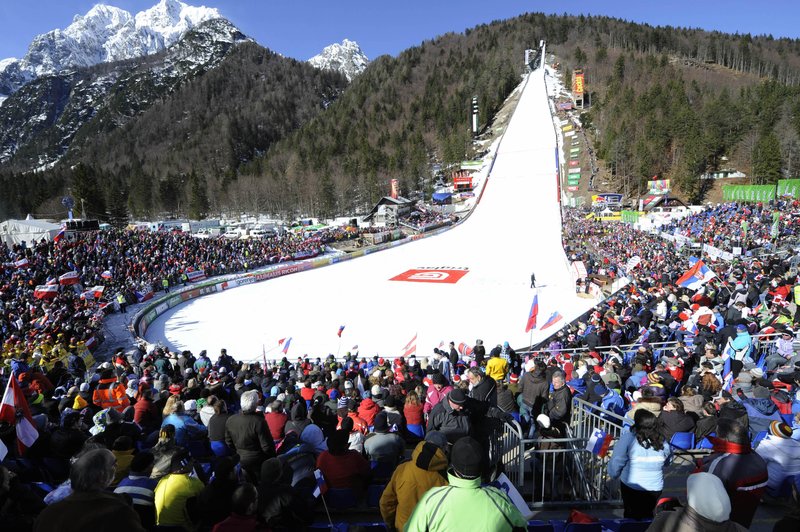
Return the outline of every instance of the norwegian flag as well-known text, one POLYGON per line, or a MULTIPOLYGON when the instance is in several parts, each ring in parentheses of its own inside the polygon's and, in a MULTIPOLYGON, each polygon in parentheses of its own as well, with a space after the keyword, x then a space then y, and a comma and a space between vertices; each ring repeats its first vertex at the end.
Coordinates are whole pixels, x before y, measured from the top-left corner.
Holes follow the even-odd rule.
POLYGON ((55 298, 58 294, 59 289, 59 285, 52 284, 54 285, 39 285, 35 287, 34 292, 34 298, 39 299, 51 299, 55 298))
MULTIPOLYGON (((5 422, 10 425, 15 425, 19 451, 21 455, 26 448, 30 447, 37 439, 39 434, 33 423, 32 417, 29 410, 27 402, 14 374, 12 372, 0 406, 0 421, 5 422)), ((0 449, 0 459, 4 459, 6 449, 0 449)))
POLYGON ((473 348, 466 343, 462 342, 458 344, 458 351, 462 356, 466 358, 471 356, 473 352, 473 348))
POLYGON ((59 276, 59 283, 64 286, 78 284, 80 281, 80 277, 77 271, 71 271, 59 276))
POLYGON ((28 259, 27 258, 23 258, 23 259, 18 260, 13 263, 15 267, 19 269, 28 267, 30 263, 28 259))

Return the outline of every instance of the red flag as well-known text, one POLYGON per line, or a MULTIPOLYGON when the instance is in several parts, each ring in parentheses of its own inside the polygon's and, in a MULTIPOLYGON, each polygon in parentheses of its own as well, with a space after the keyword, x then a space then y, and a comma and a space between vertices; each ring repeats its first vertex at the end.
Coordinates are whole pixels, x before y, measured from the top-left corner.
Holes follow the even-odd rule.
POLYGON ((337 334, 340 339, 343 331, 344 331, 345 327, 344 325, 341 325, 338 330, 337 334))
POLYGON ((0 405, 0 421, 8 423, 10 425, 16 425, 16 431, 18 443, 18 448, 21 455, 24 452, 25 448, 29 447, 35 442, 38 437, 38 432, 33 423, 32 417, 29 410, 27 402, 14 374, 12 373, 10 377, 9 382, 0 405))
POLYGON ((530 332, 531 330, 536 328, 536 325, 538 313, 538 294, 535 294, 526 325, 525 333, 530 332))

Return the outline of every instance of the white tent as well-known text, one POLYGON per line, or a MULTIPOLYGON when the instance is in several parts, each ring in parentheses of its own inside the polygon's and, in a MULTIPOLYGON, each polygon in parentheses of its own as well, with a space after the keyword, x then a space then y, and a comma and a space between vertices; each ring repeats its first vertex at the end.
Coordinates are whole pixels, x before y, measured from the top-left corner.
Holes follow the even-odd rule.
POLYGON ((43 239, 50 241, 57 235, 60 230, 60 225, 41 220, 30 219, 22 220, 17 220, 11 219, 0 223, 0 240, 10 246, 24 241, 28 244, 43 239))

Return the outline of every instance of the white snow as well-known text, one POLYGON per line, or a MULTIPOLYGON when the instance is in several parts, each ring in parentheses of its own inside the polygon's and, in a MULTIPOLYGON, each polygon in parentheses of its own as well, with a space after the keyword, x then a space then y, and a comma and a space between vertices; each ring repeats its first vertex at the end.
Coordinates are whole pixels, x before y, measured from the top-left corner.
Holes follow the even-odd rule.
POLYGON ((338 71, 346 76, 349 82, 367 67, 369 61, 367 57, 363 52, 357 42, 348 39, 344 39, 341 44, 335 43, 325 47, 321 53, 309 59, 308 63, 319 69, 332 70, 338 71))
POLYGON ((530 75, 501 143, 480 204, 466 222, 443 234, 353 260, 200 298, 176 307, 148 327, 147 341, 163 343, 175 349, 206 350, 215 356, 223 346, 234 356, 246 360, 260 359, 263 344, 269 358, 279 358, 278 338, 293 337, 288 357, 342 355, 357 344, 361 355, 397 356, 416 333, 418 357, 427 355, 442 342, 465 342, 471 345, 480 337, 489 348, 506 340, 515 348, 542 340, 591 307, 594 301, 578 298, 561 241, 559 205, 557 199, 555 155, 556 139, 541 68, 530 75), (428 267, 469 268, 468 272, 455 284, 389 281, 408 270, 428 267), (546 331, 534 330, 533 336, 524 331, 535 290, 530 288, 530 273, 536 272, 538 291, 538 327, 556 310, 564 319, 546 331), (340 341, 336 334, 340 325, 346 326, 340 341))

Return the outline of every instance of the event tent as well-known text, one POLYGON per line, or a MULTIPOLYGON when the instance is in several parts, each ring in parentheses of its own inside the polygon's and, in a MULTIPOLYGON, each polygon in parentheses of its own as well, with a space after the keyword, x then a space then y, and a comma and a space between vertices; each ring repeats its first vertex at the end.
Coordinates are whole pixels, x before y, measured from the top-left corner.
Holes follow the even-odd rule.
POLYGON ((26 244, 43 239, 50 241, 57 235, 60 230, 61 226, 53 223, 42 220, 29 219, 21 220, 10 219, 0 223, 0 240, 8 245, 18 244, 24 241, 26 244))

